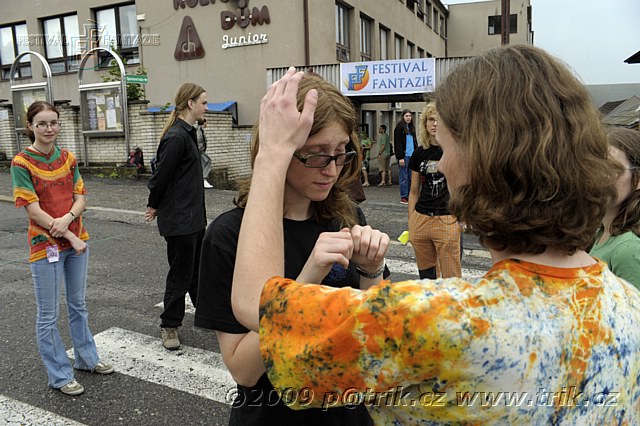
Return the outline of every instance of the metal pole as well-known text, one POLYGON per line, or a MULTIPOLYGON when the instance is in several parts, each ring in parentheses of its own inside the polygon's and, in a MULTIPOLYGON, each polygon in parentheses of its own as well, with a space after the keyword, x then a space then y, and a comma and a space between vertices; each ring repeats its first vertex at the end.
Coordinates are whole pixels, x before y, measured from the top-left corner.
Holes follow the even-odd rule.
POLYGON ((510 0, 501 0, 501 45, 509 45, 510 23, 510 0))

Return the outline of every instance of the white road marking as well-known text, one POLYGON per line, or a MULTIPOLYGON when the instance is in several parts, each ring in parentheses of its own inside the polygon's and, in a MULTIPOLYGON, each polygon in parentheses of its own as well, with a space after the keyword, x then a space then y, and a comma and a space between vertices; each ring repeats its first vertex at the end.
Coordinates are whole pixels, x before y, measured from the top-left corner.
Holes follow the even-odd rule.
MULTIPOLYGON (((185 297, 185 313, 187 313, 195 315, 195 308, 192 303, 189 295, 187 294, 185 297)), ((164 308, 164 306, 163 302, 162 302, 155 304, 155 307, 164 308)))
MULTIPOLYGON (((236 385, 223 362, 221 355, 215 352, 187 346, 183 344, 178 351, 168 351, 162 347, 160 336, 154 337, 119 328, 111 328, 94 336, 100 355, 108 362, 113 364, 116 372, 226 404, 231 404, 235 395, 236 385)), ((72 349, 66 352, 72 357, 74 353, 72 349)))
POLYGON ((5 396, 0 394, 0 424, 3 425, 19 426, 26 425, 82 426, 85 425, 59 415, 5 396))

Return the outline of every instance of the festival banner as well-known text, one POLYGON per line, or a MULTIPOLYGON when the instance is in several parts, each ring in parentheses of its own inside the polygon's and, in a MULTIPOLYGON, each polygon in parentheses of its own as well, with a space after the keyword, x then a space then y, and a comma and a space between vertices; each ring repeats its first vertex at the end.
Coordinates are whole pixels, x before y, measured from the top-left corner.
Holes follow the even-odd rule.
POLYGON ((435 58, 418 58, 412 59, 341 63, 340 66, 341 92, 347 96, 393 94, 409 94, 433 92, 435 88, 435 58))

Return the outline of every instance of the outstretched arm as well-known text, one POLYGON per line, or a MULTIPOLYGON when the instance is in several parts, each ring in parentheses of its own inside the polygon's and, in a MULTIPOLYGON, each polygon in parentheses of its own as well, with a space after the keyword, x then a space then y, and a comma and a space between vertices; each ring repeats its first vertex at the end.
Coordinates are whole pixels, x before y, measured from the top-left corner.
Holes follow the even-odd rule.
POLYGON ((260 126, 259 130, 260 146, 255 161, 251 186, 239 236, 232 292, 232 303, 234 314, 240 323, 252 330, 257 331, 259 326, 259 304, 261 292, 265 281, 275 275, 284 275, 283 203, 286 172, 294 151, 302 147, 307 140, 311 127, 317 101, 317 91, 312 90, 307 94, 302 112, 298 111, 296 97, 299 83, 304 73, 296 73, 295 68, 291 67, 282 79, 272 85, 261 101, 259 118, 260 126))

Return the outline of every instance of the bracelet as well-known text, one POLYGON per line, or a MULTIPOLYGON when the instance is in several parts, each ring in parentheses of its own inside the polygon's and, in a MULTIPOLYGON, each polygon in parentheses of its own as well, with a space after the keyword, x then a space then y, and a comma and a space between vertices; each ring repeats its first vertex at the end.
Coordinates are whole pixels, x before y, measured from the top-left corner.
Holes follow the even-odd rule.
POLYGON ((379 277, 383 274, 386 267, 386 263, 384 263, 382 267, 378 270, 373 273, 371 273, 361 268, 359 267, 361 266, 356 265, 356 270, 358 274, 364 277, 371 279, 375 279, 379 277))
POLYGON ((68 213, 73 217, 74 220, 76 217, 74 213, 70 210, 68 213))

